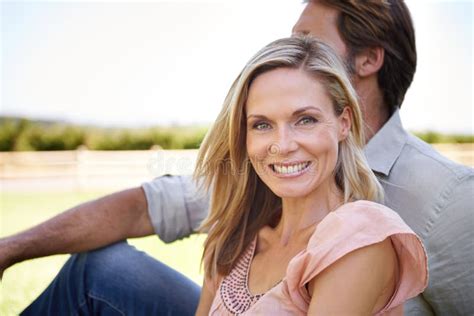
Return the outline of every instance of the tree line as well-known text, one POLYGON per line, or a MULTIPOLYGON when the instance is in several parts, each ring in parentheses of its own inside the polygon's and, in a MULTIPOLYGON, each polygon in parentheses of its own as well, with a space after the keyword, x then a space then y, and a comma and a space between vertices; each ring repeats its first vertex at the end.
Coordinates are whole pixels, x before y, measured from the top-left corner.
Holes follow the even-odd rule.
MULTIPOLYGON (((156 146, 165 149, 194 149, 199 148, 208 127, 197 126, 150 127, 146 128, 110 128, 70 124, 62 122, 33 120, 13 117, 0 117, 0 151, 41 151, 74 150, 80 148, 86 148, 90 150, 146 150, 156 146)), ((474 143, 474 135, 444 134, 432 131, 414 133, 419 137, 429 143, 474 143)))
POLYGON ((207 127, 195 126, 154 127, 142 128, 111 128, 70 124, 61 122, 41 121, 9 117, 0 117, 0 151, 41 151, 74 150, 80 148, 86 148, 90 150, 146 150, 156 146, 165 149, 193 149, 198 148, 207 130, 207 127))

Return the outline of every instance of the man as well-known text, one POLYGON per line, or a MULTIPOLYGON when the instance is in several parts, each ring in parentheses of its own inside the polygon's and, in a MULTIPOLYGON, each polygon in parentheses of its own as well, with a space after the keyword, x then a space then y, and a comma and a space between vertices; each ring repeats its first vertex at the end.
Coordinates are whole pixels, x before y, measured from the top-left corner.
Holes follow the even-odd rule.
MULTIPOLYGON (((347 1, 341 0, 315 0, 308 3, 293 29, 294 33, 308 33, 318 37, 333 47, 346 61, 365 116, 367 140, 366 153, 371 167, 379 178, 386 192, 386 204, 400 214, 422 239, 428 252, 430 282, 425 292, 405 305, 405 312, 410 315, 463 315, 474 314, 471 302, 474 291, 474 236, 473 193, 474 173, 472 169, 454 163, 441 156, 429 146, 406 132, 401 125, 398 109, 411 82, 416 68, 416 52, 413 26, 408 10, 402 1, 394 0, 347 1)), ((109 245, 126 238, 144 236, 156 233, 165 241, 169 242, 186 236, 194 231, 205 216, 208 204, 207 199, 196 193, 194 185, 189 177, 162 177, 142 186, 114 194, 76 207, 26 232, 0 240, 0 272, 15 263, 28 259, 58 253, 78 253, 109 245)), ((185 278, 146 255, 121 242, 105 248, 72 256, 47 290, 26 310, 24 314, 119 313, 143 313, 184 314, 193 313, 199 294, 199 288, 185 278)))

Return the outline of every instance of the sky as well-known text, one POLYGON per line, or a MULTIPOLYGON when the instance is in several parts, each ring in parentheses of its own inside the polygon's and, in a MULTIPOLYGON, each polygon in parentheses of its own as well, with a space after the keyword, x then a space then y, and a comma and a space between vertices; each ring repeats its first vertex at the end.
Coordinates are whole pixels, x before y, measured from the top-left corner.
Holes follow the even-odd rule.
MULTIPOLYGON (((1 88, 0 115, 11 115, 42 119, 56 119, 74 123, 135 127, 154 125, 189 124, 209 124, 215 119, 231 83, 250 57, 264 45, 277 38, 289 36, 293 25, 304 6, 301 0, 238 0, 109 1, 0 1, 1 19, 0 56, 1 88)), ((408 4, 415 24, 418 53, 418 66, 414 81, 407 94, 401 110, 402 120, 406 128, 413 131, 431 130, 452 133, 473 133, 473 1, 409 0, 408 4)))

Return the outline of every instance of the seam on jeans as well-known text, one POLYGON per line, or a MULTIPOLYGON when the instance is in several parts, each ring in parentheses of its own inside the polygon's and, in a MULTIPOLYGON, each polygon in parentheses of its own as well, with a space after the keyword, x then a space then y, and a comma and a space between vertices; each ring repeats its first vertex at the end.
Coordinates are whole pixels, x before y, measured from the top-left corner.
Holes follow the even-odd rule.
POLYGON ((125 316, 126 314, 116 306, 115 305, 111 303, 107 300, 101 297, 97 296, 90 292, 87 295, 91 298, 105 303, 122 315, 125 316))
POLYGON ((74 314, 75 316, 79 316, 80 315, 79 312, 82 308, 82 307, 86 305, 86 300, 84 299, 83 301, 79 303, 78 307, 77 307, 75 312, 74 314))

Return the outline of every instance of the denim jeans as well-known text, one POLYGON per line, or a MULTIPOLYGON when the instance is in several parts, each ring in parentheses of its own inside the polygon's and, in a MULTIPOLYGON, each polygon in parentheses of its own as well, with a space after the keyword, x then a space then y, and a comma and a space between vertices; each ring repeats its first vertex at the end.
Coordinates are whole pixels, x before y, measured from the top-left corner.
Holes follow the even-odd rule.
POLYGON ((110 246, 86 253, 72 255, 63 267, 57 276, 44 292, 29 306, 20 315, 194 315, 200 297, 200 287, 176 271, 124 242, 120 242, 110 246))

